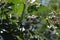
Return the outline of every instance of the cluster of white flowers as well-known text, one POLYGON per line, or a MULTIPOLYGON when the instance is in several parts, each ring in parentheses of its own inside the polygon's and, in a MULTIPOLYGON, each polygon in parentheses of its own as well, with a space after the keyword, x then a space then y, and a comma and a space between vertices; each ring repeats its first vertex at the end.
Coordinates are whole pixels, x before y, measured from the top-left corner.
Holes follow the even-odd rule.
POLYGON ((0 33, 6 32, 5 31, 7 30, 3 29, 0 31, 0 33))
POLYGON ((28 18, 35 18, 39 16, 31 15, 33 16, 28 16, 28 18))
POLYGON ((23 26, 22 28, 18 28, 18 30, 23 31, 21 32, 25 31, 25 29, 23 26))

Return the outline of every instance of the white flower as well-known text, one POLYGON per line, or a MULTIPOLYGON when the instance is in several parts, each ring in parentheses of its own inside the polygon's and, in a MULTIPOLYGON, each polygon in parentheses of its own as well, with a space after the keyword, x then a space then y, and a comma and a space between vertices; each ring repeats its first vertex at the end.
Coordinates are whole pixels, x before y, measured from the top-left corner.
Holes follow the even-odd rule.
POLYGON ((28 16, 28 18, 31 18, 31 16, 28 16))
POLYGON ((36 18, 38 16, 33 15, 32 16, 28 16, 28 18, 36 18))
POLYGON ((56 32, 56 35, 58 35, 60 34, 56 32))
POLYGON ((11 13, 10 15, 10 19, 12 17, 11 13))
POLYGON ((52 18, 50 15, 49 18, 52 18))
POLYGON ((48 24, 47 28, 51 28, 52 26, 51 25, 49 26, 48 24))
POLYGON ((0 31, 0 33, 3 33, 3 31, 0 31))
POLYGON ((10 5, 8 8, 12 8, 10 5))
POLYGON ((3 29, 1 30, 5 31, 7 30, 3 29))
POLYGON ((28 0, 28 2, 33 3, 37 0, 28 0))
POLYGON ((26 30, 25 29, 23 26, 22 31, 22 32, 26 30))

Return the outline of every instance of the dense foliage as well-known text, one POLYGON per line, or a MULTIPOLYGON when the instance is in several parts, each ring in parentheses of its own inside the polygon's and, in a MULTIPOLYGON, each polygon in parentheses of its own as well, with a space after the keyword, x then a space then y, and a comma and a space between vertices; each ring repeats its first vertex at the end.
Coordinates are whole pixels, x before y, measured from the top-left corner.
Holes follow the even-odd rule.
POLYGON ((53 0, 49 1, 49 3, 45 4, 40 3, 43 1, 39 0, 41 1, 37 0, 33 0, 35 1, 30 0, 26 1, 28 0, 21 0, 23 1, 19 0, 20 1, 16 0, 1 0, 0 3, 0 40, 60 40, 60 4, 59 6, 60 1, 59 0, 55 1, 56 0, 51 1, 53 0), (56 1, 58 3, 59 4, 55 5, 56 1))

